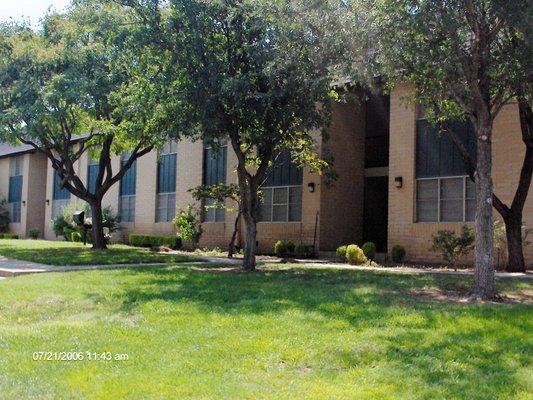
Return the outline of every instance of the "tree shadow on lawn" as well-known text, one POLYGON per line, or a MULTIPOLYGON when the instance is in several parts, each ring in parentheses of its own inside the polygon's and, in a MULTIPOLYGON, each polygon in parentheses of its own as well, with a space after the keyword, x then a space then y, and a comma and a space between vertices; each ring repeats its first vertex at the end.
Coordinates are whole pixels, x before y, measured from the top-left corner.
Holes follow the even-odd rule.
POLYGON ((365 271, 293 269, 247 274, 204 272, 181 268, 173 269, 142 269, 127 272, 143 275, 143 282, 125 286, 119 300, 122 305, 121 312, 134 312, 145 303, 155 301, 175 303, 192 303, 201 313, 229 315, 234 317, 250 315, 281 315, 285 312, 309 313, 312 322, 319 313, 321 319, 346 321, 357 332, 373 332, 369 342, 375 339, 386 344, 383 351, 377 351, 374 357, 362 357, 359 349, 340 351, 338 355, 350 367, 371 367, 372 358, 392 364, 391 377, 422 380, 428 385, 435 385, 444 397, 454 397, 459 393, 466 398, 478 398, 513 394, 518 390, 516 372, 518 368, 527 368, 533 348, 528 338, 532 328, 532 309, 524 305, 494 304, 461 304, 439 301, 414 295, 412 291, 428 289, 451 290, 468 293, 472 277, 453 278, 427 275, 421 276, 399 275, 365 271))

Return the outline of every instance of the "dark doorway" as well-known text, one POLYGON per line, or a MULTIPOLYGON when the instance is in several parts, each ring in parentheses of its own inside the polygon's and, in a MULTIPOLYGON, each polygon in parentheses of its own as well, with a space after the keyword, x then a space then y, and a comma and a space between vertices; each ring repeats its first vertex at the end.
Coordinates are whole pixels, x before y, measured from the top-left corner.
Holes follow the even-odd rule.
POLYGON ((369 177, 365 178, 364 198, 363 235, 364 242, 370 241, 376 243, 377 252, 387 252, 388 209, 388 176, 381 176, 379 177, 369 177))

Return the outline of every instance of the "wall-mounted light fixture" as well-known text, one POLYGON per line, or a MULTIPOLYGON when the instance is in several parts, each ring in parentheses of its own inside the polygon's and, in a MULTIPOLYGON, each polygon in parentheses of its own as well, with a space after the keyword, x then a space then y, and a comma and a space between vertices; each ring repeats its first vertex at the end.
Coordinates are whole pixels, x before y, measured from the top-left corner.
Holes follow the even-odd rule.
POLYGON ((22 201, 22 206, 26 206, 26 201, 22 201))
POLYGON ((394 181, 396 189, 397 188, 402 188, 403 186, 403 177, 399 176, 400 177, 395 177, 394 181))
POLYGON ((48 198, 46 201, 46 202, 47 207, 50 203, 50 201, 48 198))
POLYGON ((316 192, 315 191, 315 184, 314 182, 310 182, 309 184, 308 182, 308 189, 310 193, 316 192))

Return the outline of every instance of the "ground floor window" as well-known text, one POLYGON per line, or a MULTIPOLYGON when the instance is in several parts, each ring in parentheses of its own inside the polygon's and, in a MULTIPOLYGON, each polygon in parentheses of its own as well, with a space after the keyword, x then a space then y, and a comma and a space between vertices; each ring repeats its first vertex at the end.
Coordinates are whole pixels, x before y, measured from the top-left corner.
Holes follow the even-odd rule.
POLYGON ((421 178, 417 180, 416 211, 416 220, 419 222, 460 222, 473 221, 475 217, 475 183, 467 176, 459 176, 456 177, 421 178))
POLYGON ((13 223, 20 223, 21 221, 21 202, 14 202, 9 204, 10 208, 10 222, 13 223))
POLYGON ((294 222, 301 221, 302 213, 302 185, 293 186, 263 187, 263 199, 260 210, 260 221, 267 222, 294 222))
POLYGON ((213 199, 204 199, 204 222, 225 222, 225 209, 219 204, 215 205, 217 202, 213 199))
POLYGON ((175 208, 176 198, 175 193, 158 193, 157 196, 156 219, 156 222, 169 222, 173 220, 175 216, 175 208))
POLYGON ((135 222, 135 205, 136 195, 120 195, 119 214, 122 222, 135 222))

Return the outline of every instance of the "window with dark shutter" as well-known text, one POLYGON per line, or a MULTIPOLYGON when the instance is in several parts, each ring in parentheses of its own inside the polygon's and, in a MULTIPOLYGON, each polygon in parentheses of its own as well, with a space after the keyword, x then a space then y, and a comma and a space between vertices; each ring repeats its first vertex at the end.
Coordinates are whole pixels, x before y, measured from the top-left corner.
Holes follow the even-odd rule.
MULTIPOLYGON (((130 168, 125 173, 120 181, 119 204, 119 214, 122 222, 134 222, 135 220, 136 183, 136 161, 134 161, 130 168)), ((130 154, 129 152, 122 154, 121 163, 123 166, 129 160, 130 154)))
MULTIPOLYGON (((217 147, 213 147, 208 145, 204 145, 203 158, 203 184, 206 185, 226 184, 227 166, 227 145, 224 144, 217 147)), ((206 199, 204 202, 204 211, 203 220, 206 222, 225 222, 225 209, 216 205, 214 199, 206 199)))
POLYGON ((177 142, 171 141, 165 144, 159 155, 157 177, 157 193, 156 216, 156 222, 171 222, 175 216, 175 205, 176 199, 175 195, 176 187, 177 150, 177 142))

